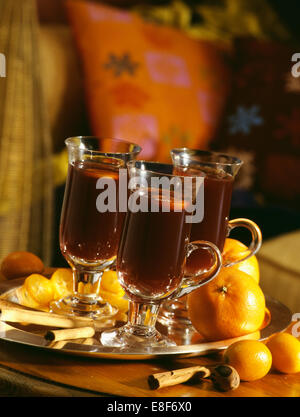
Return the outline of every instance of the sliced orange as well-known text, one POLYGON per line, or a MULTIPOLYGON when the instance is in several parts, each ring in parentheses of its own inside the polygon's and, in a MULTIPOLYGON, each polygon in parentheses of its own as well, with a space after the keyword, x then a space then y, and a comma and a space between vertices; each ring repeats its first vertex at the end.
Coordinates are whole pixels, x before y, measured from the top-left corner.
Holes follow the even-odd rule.
POLYGON ((39 274, 33 274, 26 278, 24 285, 24 289, 28 292, 27 296, 29 295, 40 305, 48 305, 53 299, 54 292, 53 289, 52 284, 49 279, 39 274))
POLYGON ((40 304, 31 296, 29 292, 25 287, 24 284, 23 286, 17 289, 17 295, 19 302, 21 305, 35 309, 40 309, 40 304))
POLYGON ((116 321, 125 322, 126 324, 127 320, 127 314, 123 312, 118 312, 114 317, 114 318, 116 321))
POLYGON ((65 297, 69 295, 73 292, 73 274, 71 269, 65 268, 58 268, 52 275, 50 280, 52 284, 54 293, 53 295, 53 299, 56 300, 65 297))
POLYGON ((108 302, 109 303, 113 306, 118 308, 119 312, 127 312, 128 310, 128 300, 127 300, 120 296, 108 291, 101 290, 99 294, 103 299, 103 300, 108 302))
POLYGON ((101 279, 100 288, 100 292, 103 290, 117 294, 120 296, 124 296, 124 291, 121 286, 118 280, 117 273, 116 271, 109 270, 104 272, 102 277, 101 279))

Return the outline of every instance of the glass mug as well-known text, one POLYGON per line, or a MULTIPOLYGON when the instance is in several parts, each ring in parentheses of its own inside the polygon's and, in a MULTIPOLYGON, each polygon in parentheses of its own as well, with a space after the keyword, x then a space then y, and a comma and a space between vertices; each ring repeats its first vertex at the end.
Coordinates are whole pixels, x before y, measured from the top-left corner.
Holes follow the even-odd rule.
MULTIPOLYGON (((252 221, 248 219, 239 219, 229 220, 229 216, 234 179, 243 163, 241 160, 236 157, 216 152, 204 151, 185 148, 180 148, 171 150, 171 155, 174 168, 174 175, 200 176, 203 178, 204 208, 204 216, 202 221, 198 223, 193 223, 191 231, 191 240, 203 239, 214 243, 222 253, 226 238, 235 227, 245 227, 250 231, 252 238, 250 246, 243 252, 239 258, 232 261, 223 260, 223 266, 227 267, 243 261, 257 253, 261 246, 262 240, 261 232, 258 226, 252 221)), ((160 311, 159 322, 165 326, 171 331, 177 332, 188 337, 189 332, 194 332, 187 314, 186 303, 186 299, 182 299, 177 302, 166 302, 160 311)), ((187 262, 186 271, 190 273, 210 263, 209 257, 204 253, 194 253, 187 262)))
POLYGON ((113 265, 115 261, 125 213, 118 210, 118 193, 117 197, 116 211, 99 212, 96 203, 99 192, 97 188, 97 181, 101 178, 109 178, 114 180, 118 190, 119 174, 119 168, 126 168, 126 163, 136 157, 141 150, 139 145, 116 139, 78 136, 69 138, 65 141, 68 151, 69 162, 67 179, 60 223, 60 248, 63 255, 73 270, 73 294, 51 304, 51 311, 62 314, 104 318, 113 315, 117 310, 102 300, 98 294, 102 275, 105 269, 113 265))
POLYGON ((130 193, 128 207, 118 252, 116 265, 119 281, 129 300, 128 323, 120 328, 104 331, 101 336, 101 344, 108 346, 115 346, 127 349, 148 349, 175 344, 159 333, 155 326, 158 312, 162 301, 174 297, 180 297, 203 285, 213 279, 219 272, 222 262, 221 254, 217 247, 212 243, 202 240, 189 243, 190 237, 191 224, 186 222, 188 213, 195 199, 197 188, 192 184, 183 195, 181 186, 187 177, 173 176, 173 166, 156 162, 132 161, 127 164, 130 181, 129 185, 130 193), (208 272, 206 269, 204 280, 202 272, 184 276, 184 270, 186 262, 190 255, 200 249, 208 252, 214 260, 208 272), (170 182, 177 185, 174 189, 170 186, 170 182), (141 205, 137 207, 133 206, 137 201, 141 205))

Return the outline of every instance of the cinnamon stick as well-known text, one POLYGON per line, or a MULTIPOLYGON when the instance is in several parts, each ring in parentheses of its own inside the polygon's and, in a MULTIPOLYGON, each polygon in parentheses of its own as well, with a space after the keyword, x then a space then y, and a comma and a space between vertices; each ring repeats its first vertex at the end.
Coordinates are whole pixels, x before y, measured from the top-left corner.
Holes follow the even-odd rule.
POLYGON ((57 314, 24 309, 7 306, 2 305, 0 307, 0 320, 7 322, 17 322, 22 323, 22 322, 39 325, 52 327, 67 328, 81 327, 91 325, 93 325, 93 320, 88 318, 65 317, 57 314))
POLYGON ((208 367, 198 366, 180 369, 161 373, 153 374, 148 377, 148 384, 151 389, 157 389, 176 385, 187 381, 193 379, 193 382, 199 382, 205 379, 210 379, 212 382, 215 388, 221 391, 227 391, 236 389, 240 383, 240 378, 238 372, 232 367, 226 364, 219 364, 219 365, 208 367))
POLYGON ((209 368, 202 366, 193 366, 195 367, 184 368, 166 372, 153 374, 148 377, 148 384, 151 389, 157 389, 170 386, 176 385, 187 381, 191 378, 197 373, 199 373, 203 379, 210 376, 211 372, 209 368))
POLYGON ((93 345, 94 339, 91 337, 89 337, 85 339, 82 343, 82 344, 87 345, 93 345))
POLYGON ((44 336, 45 339, 52 342, 55 341, 55 342, 64 340, 68 340, 93 337, 95 333, 95 331, 94 327, 89 326, 87 327, 81 327, 68 329, 56 330, 51 330, 47 332, 44 336))
MULTIPOLYGON (((65 346, 69 341, 70 340, 62 340, 58 341, 53 341, 48 343, 47 347, 50 347, 54 349, 63 349, 65 346)), ((84 338, 76 339, 76 343, 82 344, 85 345, 93 345, 94 343, 94 339, 90 337, 88 338, 84 338)))
POLYGON ((62 340, 57 342, 56 341, 52 342, 48 342, 50 343, 46 346, 54 349, 63 349, 64 347, 68 342, 69 341, 62 340))

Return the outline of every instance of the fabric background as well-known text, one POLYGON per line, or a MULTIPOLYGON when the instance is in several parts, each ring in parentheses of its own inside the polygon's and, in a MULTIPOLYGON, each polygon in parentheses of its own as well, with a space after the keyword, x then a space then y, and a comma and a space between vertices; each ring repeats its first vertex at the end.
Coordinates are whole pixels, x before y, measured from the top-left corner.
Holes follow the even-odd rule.
POLYGON ((100 136, 111 136, 127 140, 133 140, 143 147, 140 157, 146 159, 170 160, 169 152, 173 147, 185 146, 201 148, 207 148, 221 114, 229 86, 228 68, 224 60, 225 50, 208 41, 201 42, 191 39, 185 34, 173 28, 155 25, 144 21, 134 13, 90 2, 76 1, 67 1, 68 13, 83 67, 87 103, 93 134, 100 136))
POLYGON ((6 78, 0 78, 0 231, 0 259, 15 250, 28 250, 40 256, 47 265, 51 261, 52 226, 52 198, 53 192, 52 169, 52 144, 45 109, 41 81, 38 33, 38 23, 34 0, 2 0, 0 4, 0 51, 5 54, 7 66, 6 78))

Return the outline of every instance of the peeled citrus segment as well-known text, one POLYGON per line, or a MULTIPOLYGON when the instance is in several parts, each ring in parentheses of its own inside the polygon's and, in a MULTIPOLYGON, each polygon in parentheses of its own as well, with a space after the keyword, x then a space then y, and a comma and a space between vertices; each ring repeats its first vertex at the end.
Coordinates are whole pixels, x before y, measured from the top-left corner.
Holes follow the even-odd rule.
POLYGON ((118 280, 117 273, 116 271, 105 271, 101 279, 100 288, 100 292, 103 290, 117 294, 121 296, 124 295, 124 291, 121 286, 118 280))
POLYGON ((54 295, 52 283, 51 284, 50 280, 43 276, 38 274, 33 274, 26 278, 24 284, 24 288, 33 299, 40 305, 48 305, 53 299, 53 295, 54 295))
POLYGON ((18 288, 17 292, 17 296, 20 304, 24 306, 36 309, 39 309, 40 307, 39 303, 31 296, 29 292, 25 287, 24 284, 22 287, 18 288))
POLYGON ((52 284, 53 290, 53 298, 54 300, 58 300, 67 296, 73 293, 73 274, 71 269, 63 268, 58 268, 52 275, 50 280, 52 284))
POLYGON ((105 301, 106 301, 113 306, 117 308, 118 308, 119 312, 127 312, 128 310, 128 300, 127 300, 120 296, 113 293, 107 291, 101 290, 99 294, 103 299, 105 301))

